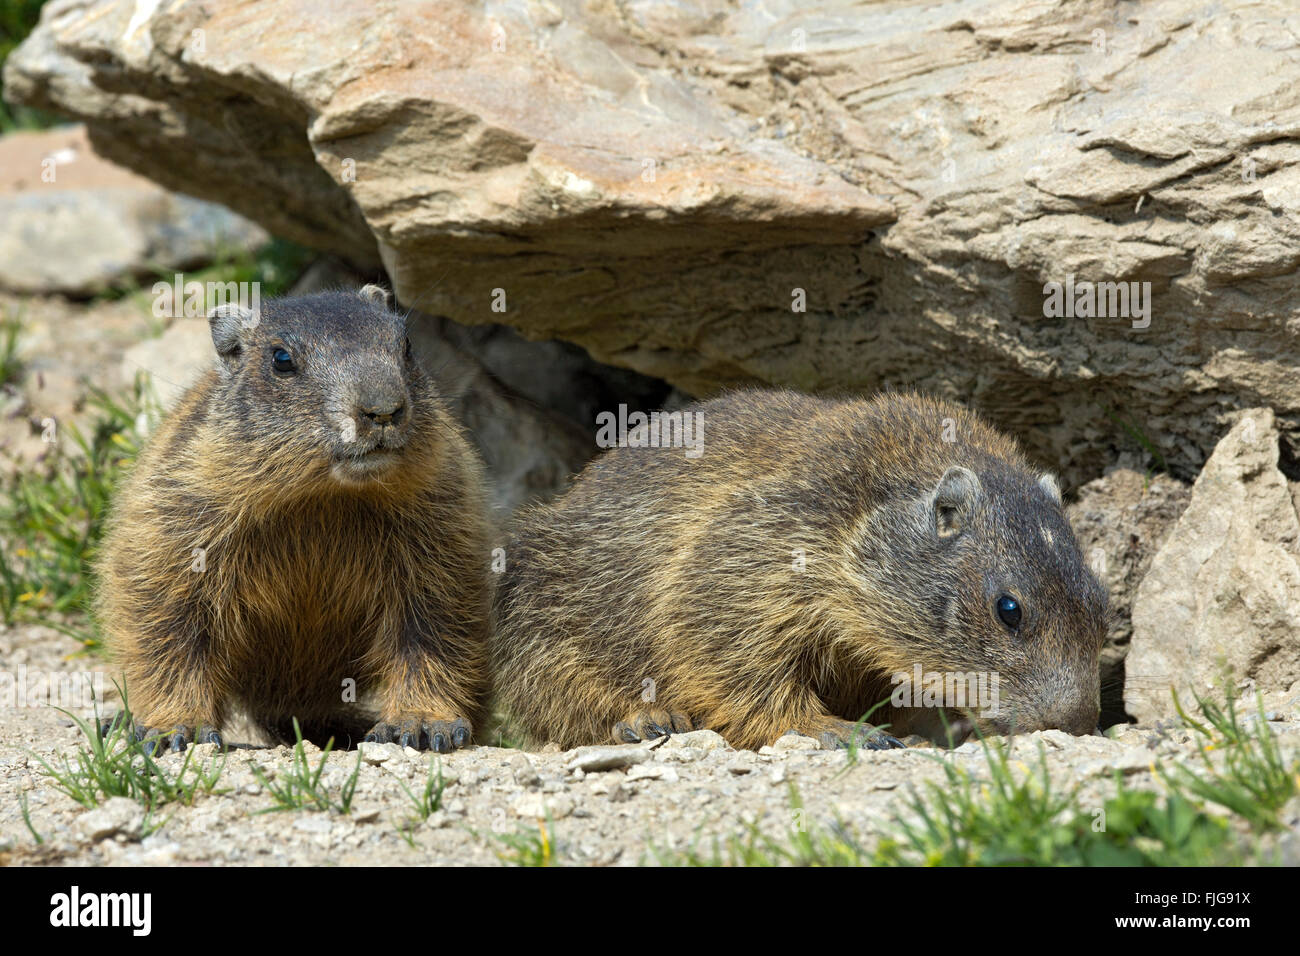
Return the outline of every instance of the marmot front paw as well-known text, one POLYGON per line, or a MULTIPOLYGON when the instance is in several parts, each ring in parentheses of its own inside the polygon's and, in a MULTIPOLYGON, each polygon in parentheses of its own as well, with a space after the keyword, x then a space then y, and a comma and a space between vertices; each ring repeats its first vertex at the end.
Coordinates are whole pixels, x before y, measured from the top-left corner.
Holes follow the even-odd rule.
MULTIPOLYGON (((130 735, 136 742, 143 742, 143 752, 150 756, 161 750, 164 743, 171 752, 185 752, 188 743, 214 743, 220 748, 224 746, 220 731, 200 725, 152 725, 147 722, 135 722, 130 729, 130 735)), ((125 714, 119 713, 113 717, 103 720, 99 728, 100 738, 106 738, 123 724, 125 714)))
POLYGON ((373 726, 363 739, 367 742, 395 742, 404 747, 411 747, 418 750, 431 750, 437 753, 446 753, 469 745, 472 738, 472 725, 468 719, 461 717, 444 720, 422 717, 407 717, 403 716, 390 721, 381 720, 373 726))

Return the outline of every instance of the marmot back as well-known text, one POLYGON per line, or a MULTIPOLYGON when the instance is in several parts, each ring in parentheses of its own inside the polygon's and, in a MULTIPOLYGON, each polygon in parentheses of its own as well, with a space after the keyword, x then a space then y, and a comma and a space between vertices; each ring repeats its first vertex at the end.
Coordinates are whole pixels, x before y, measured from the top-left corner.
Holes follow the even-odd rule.
POLYGON ((242 709, 274 738, 292 740, 295 717, 309 739, 392 740, 442 751, 463 745, 486 718, 489 601, 487 515, 481 464, 412 355, 403 318, 384 306, 380 290, 370 286, 360 294, 335 292, 268 302, 259 313, 228 305, 208 316, 219 363, 191 389, 149 443, 115 502, 101 562, 100 618, 142 733, 161 734, 178 750, 202 728, 202 739, 216 739, 231 710, 242 709))
MULTIPOLYGON (((736 746, 756 748, 792 729, 830 742, 849 738, 854 723, 921 673, 997 675, 998 710, 947 708, 943 716, 996 733, 1058 727, 1078 734, 1093 731, 1098 715, 1098 657, 1106 626, 1106 594, 1084 563, 1063 511, 1054 478, 1033 474, 1014 442, 958 406, 917 395, 888 393, 869 400, 825 400, 786 391, 741 391, 687 408, 703 422, 703 455, 693 459, 679 448, 617 447, 591 463, 567 495, 521 516, 500 589, 493 657, 498 691, 510 716, 533 738, 570 746, 610 739, 628 741, 692 727, 714 728, 736 746)), ((940 734, 940 706, 890 706, 871 718, 898 733, 940 734)))

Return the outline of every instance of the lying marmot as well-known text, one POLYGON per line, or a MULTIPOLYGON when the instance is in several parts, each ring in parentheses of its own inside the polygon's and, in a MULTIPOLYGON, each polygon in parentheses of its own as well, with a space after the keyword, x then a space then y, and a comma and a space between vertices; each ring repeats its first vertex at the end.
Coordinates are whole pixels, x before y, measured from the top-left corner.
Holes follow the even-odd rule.
POLYGON ((116 500, 100 566, 100 616, 111 653, 122 669, 138 738, 160 736, 176 751, 195 738, 217 742, 232 709, 240 708, 272 738, 292 742, 296 717, 307 740, 390 741, 441 752, 465 745, 486 717, 489 594, 486 502, 481 463, 412 355, 403 317, 386 308, 381 290, 368 286, 361 294, 332 292, 266 303, 258 315, 234 305, 215 308, 208 318, 219 362, 192 388, 149 443, 116 500), (378 714, 362 710, 372 691, 378 714))
MULTIPOLYGON (((565 496, 522 516, 501 583, 493 657, 498 692, 510 716, 533 738, 571 746, 609 740, 629 742, 693 728, 712 728, 738 747, 758 748, 791 730, 818 738, 826 746, 849 741, 859 720, 881 702, 892 701, 871 718, 897 734, 941 735, 946 718, 960 731, 1013 732, 1056 727, 1078 734, 1094 731, 1099 713, 1098 659, 1107 623, 1106 594, 1081 557, 1052 476, 1033 474, 1015 443, 957 405, 916 395, 887 393, 870 400, 826 400, 784 391, 741 391, 684 410, 703 424, 702 454, 671 447, 620 447, 592 462, 565 496), (982 677, 996 700, 923 695, 933 676, 982 677)), ((859 739, 870 746, 897 746, 895 737, 867 729, 859 739)))

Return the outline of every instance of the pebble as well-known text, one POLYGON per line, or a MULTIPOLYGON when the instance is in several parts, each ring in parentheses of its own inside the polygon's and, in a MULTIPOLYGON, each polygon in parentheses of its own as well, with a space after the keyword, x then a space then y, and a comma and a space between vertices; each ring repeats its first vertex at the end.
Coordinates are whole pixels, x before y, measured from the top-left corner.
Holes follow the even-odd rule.
POLYGON ((666 782, 677 782, 680 778, 678 773, 673 767, 660 764, 645 764, 630 768, 625 776, 628 781, 639 780, 662 780, 666 782))
POLYGON ((524 753, 518 753, 510 758, 509 764, 515 782, 521 786, 533 787, 541 784, 541 778, 532 763, 524 753))
POLYGON ((75 830, 86 839, 96 841, 120 834, 132 838, 138 838, 143 825, 144 811, 140 804, 126 797, 113 797, 95 809, 83 813, 76 821, 75 830))
POLYGON ((362 759, 367 764, 375 766, 382 765, 401 753, 400 748, 395 744, 389 743, 363 742, 357 747, 362 759))
POLYGON ((572 771, 580 771, 588 773, 620 769, 642 763, 650 759, 653 751, 644 745, 612 745, 608 746, 583 747, 575 750, 567 768, 572 771))
POLYGON ((548 817, 553 820, 563 819, 571 814, 575 807, 574 799, 566 794, 548 796, 536 793, 528 793, 515 798, 511 805, 515 814, 522 818, 543 820, 548 817))
POLYGON ((706 729, 670 735, 662 746, 666 749, 691 748, 706 751, 731 749, 723 737, 714 731, 706 729))

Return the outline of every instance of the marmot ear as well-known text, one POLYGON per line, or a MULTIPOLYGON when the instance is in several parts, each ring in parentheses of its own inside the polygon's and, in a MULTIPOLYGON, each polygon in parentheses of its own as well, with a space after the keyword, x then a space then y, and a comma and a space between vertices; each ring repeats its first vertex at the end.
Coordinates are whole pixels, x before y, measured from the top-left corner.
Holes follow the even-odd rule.
POLYGON ((381 305, 386 308, 392 308, 392 294, 390 290, 387 290, 376 284, 367 284, 360 289, 358 294, 365 300, 381 305))
POLYGON ((253 328, 257 323, 257 318, 251 310, 236 303, 226 303, 213 308, 208 315, 211 336, 217 353, 226 369, 233 367, 242 351, 244 330, 253 328))
POLYGON ((960 466, 954 466, 947 469, 936 486, 931 498, 934 532, 940 539, 958 535, 968 526, 974 508, 982 489, 979 479, 972 470, 960 466))
POLYGON ((1055 476, 1049 472, 1045 472, 1039 476, 1039 486, 1059 505, 1063 503, 1060 486, 1055 476))

